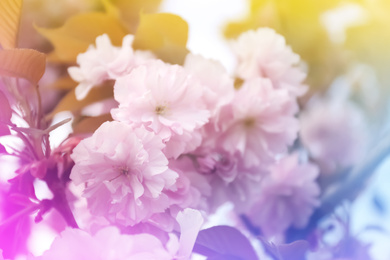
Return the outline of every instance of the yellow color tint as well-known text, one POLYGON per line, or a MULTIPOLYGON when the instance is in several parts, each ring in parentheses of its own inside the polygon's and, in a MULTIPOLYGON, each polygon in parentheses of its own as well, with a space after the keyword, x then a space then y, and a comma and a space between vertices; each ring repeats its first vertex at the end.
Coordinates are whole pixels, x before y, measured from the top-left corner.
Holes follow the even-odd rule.
POLYGON ((147 14, 141 13, 140 23, 136 33, 133 46, 137 49, 151 50, 160 58, 167 62, 179 64, 182 64, 188 51, 186 47, 188 36, 188 24, 180 17, 176 15, 167 13, 147 14))
POLYGON ((250 13, 247 17, 240 21, 229 23, 225 29, 225 36, 228 38, 234 38, 239 36, 242 32, 261 27, 271 27, 278 33, 285 37, 287 44, 291 46, 294 52, 298 53, 307 64, 309 69, 307 83, 313 88, 317 90, 327 88, 334 79, 334 78, 343 73, 346 61, 341 48, 330 40, 328 33, 321 22, 320 17, 323 12, 335 7, 341 2, 337 0, 321 1, 305 0, 250 0, 250 13))
POLYGON ((9 49, 17 47, 17 38, 20 20, 21 11, 22 5, 22 0, 1 0, 0 3, 0 42, 1 46, 5 49, 9 49))
POLYGON ((119 11, 120 18, 124 23, 131 34, 135 34, 137 28, 139 23, 140 16, 140 12, 147 13, 154 13, 158 11, 159 4, 163 1, 159 0, 111 0, 111 3, 116 6, 119 11))
POLYGON ((117 17, 113 14, 112 10, 108 13, 90 13, 77 15, 70 18, 62 27, 54 29, 37 28, 38 32, 48 39, 53 45, 55 49, 52 55, 56 61, 69 62, 75 62, 78 54, 86 51, 89 45, 94 44, 96 37, 103 34, 107 34, 110 38, 113 45, 121 46, 122 39, 127 33, 125 28, 117 17))

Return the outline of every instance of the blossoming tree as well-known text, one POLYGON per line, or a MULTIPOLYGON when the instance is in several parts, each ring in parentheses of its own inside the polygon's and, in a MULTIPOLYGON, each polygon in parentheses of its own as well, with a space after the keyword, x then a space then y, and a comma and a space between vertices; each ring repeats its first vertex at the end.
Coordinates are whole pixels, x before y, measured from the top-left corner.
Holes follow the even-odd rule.
POLYGON ((0 246, 5 258, 25 257, 32 259, 189 259, 200 255, 208 259, 363 259, 369 259, 365 245, 354 237, 344 236, 335 247, 323 243, 326 230, 319 223, 334 211, 342 199, 353 199, 356 193, 351 187, 361 187, 368 175, 386 154, 386 149, 378 148, 360 164, 368 145, 365 119, 360 109, 350 101, 327 98, 314 98, 312 104, 304 98, 309 88, 305 80, 307 72, 300 57, 273 28, 261 28, 244 32, 231 42, 232 51, 237 58, 237 69, 230 75, 220 62, 190 53, 186 47, 188 27, 184 19, 172 14, 154 12, 159 1, 102 1, 86 13, 73 15, 60 28, 50 29, 36 26, 36 30, 55 47, 50 53, 37 42, 47 54, 31 49, 17 48, 17 37, 22 6, 22 0, 3 0, 0 4, 0 111, 1 157, 16 158, 15 171, 5 176, 1 185, 0 246), (33 230, 34 222, 46 223, 58 234, 49 249, 38 257, 27 251, 26 242, 33 230), (232 226, 219 225, 207 228, 202 225, 225 204, 233 205, 229 216, 232 226), (73 131, 57 145, 53 141, 54 130, 64 128, 71 122, 73 131), (72 116, 54 124, 55 115, 68 110, 72 116), (345 189, 337 185, 339 171, 346 180, 345 189), (40 183, 48 187, 48 194, 39 197, 40 183), (50 98, 59 104, 46 105, 50 98), (49 96, 50 89, 56 91, 53 97, 49 96))

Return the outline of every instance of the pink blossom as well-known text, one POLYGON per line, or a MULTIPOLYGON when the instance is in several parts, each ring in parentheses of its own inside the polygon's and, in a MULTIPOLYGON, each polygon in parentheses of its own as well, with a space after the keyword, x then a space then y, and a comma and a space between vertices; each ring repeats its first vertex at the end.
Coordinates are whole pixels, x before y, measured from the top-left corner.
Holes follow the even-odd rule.
POLYGON ((201 210, 208 210, 207 197, 211 196, 212 188, 210 185, 208 177, 198 172, 194 165, 194 162, 190 158, 186 156, 187 157, 181 157, 175 160, 171 159, 169 164, 170 168, 174 170, 179 173, 179 177, 177 181, 174 186, 170 188, 169 192, 167 194, 172 202, 173 204, 170 208, 170 212, 174 213, 188 207, 201 210))
POLYGON ((179 211, 185 208, 191 207, 192 208, 197 208, 198 206, 201 195, 199 191, 191 185, 191 182, 184 172, 179 171, 175 169, 179 174, 179 177, 176 182, 174 186, 170 188, 170 190, 166 193, 169 197, 172 204, 170 207, 170 212, 174 214, 179 211))
POLYGON ((81 111, 81 115, 86 116, 95 117, 110 113, 111 109, 115 108, 119 105, 118 104, 113 98, 109 98, 91 104, 84 107, 81 111))
POLYGON ((169 198, 164 194, 164 190, 172 186, 178 177, 177 173, 168 168, 168 161, 162 151, 164 147, 161 139, 153 133, 146 130, 142 127, 135 129, 122 122, 106 122, 100 126, 92 136, 81 141, 73 151, 71 157, 75 162, 70 177, 76 185, 85 184, 84 195, 87 199, 89 208, 93 214, 106 217, 111 221, 127 225, 132 225, 148 219, 155 213, 162 212, 169 207, 169 198))
POLYGON ((115 79, 126 74, 135 66, 140 63, 145 59, 148 59, 148 57, 132 50, 133 35, 128 35, 124 37, 122 47, 116 47, 112 45, 108 35, 104 34, 96 38, 96 47, 91 45, 86 52, 78 55, 77 60, 79 67, 72 67, 68 68, 68 72, 73 79, 80 83, 76 88, 76 96, 79 101, 85 97, 93 87, 99 85, 109 79, 115 79))
POLYGON ((193 151, 194 150, 201 144, 202 140, 202 135, 200 129, 197 129, 192 132, 186 131, 181 135, 176 134, 172 136, 171 137, 167 142, 164 151, 165 155, 169 158, 178 158, 181 154, 193 151))
POLYGON ((207 177, 212 188, 211 190, 211 194, 208 198, 209 207, 211 212, 217 209, 219 206, 228 201, 234 203, 236 212, 242 212, 247 209, 251 205, 253 201, 252 197, 258 193, 259 186, 265 172, 261 165, 252 167, 244 167, 244 160, 237 154, 232 154, 226 151, 219 149, 209 150, 205 149, 203 153, 199 153, 196 158, 196 164, 199 172, 207 177))
POLYGON ((207 107, 210 111, 212 117, 217 117, 221 107, 228 104, 232 102, 234 95, 234 84, 233 80, 229 75, 226 70, 219 62, 212 60, 204 58, 199 55, 195 55, 190 53, 186 57, 184 65, 184 68, 198 80, 204 86, 204 90, 203 99, 207 107))
POLYGON ((322 171, 328 173, 336 170, 339 168, 350 167, 359 161, 362 157, 366 149, 367 139, 367 126, 362 111, 351 102, 345 101, 317 100, 312 103, 300 117, 301 123, 301 136, 302 142, 309 152, 311 157, 313 158, 321 165, 322 171))
POLYGON ((274 89, 271 83, 268 79, 256 78, 246 82, 237 92, 229 112, 225 113, 223 120, 221 120, 223 131, 218 140, 217 145, 222 147, 231 153, 238 152, 243 158, 245 167, 250 167, 262 164, 268 164, 272 162, 277 154, 286 153, 288 145, 291 145, 296 138, 298 129, 298 122, 294 115, 297 110, 295 99, 289 95, 287 91, 282 89, 274 89))
POLYGON ((177 220, 180 226, 181 232, 179 240, 174 234, 169 234, 169 241, 164 245, 158 237, 152 234, 143 233, 134 235, 122 234, 115 226, 109 226, 101 229, 95 234, 91 234, 79 229, 72 229, 68 228, 59 235, 54 241, 48 251, 44 252, 42 256, 34 257, 30 256, 29 260, 50 260, 54 259, 59 260, 121 260, 125 259, 138 260, 169 260, 173 259, 182 260, 189 260, 200 228, 203 223, 203 219, 200 213, 190 208, 178 213, 177 220))
POLYGON ((276 165, 270 167, 270 174, 264 178, 259 188, 260 192, 258 199, 249 212, 249 216, 254 224, 258 225, 266 236, 281 235, 288 227, 293 226, 299 228, 305 227, 315 207, 319 205, 318 197, 320 192, 319 185, 315 182, 320 170, 315 165, 308 163, 299 165, 297 153, 279 160, 276 165))
POLYGON ((180 226, 180 230, 181 232, 180 236, 179 245, 176 250, 170 250, 175 252, 175 259, 181 260, 190 259, 191 254, 199 231, 203 223, 203 218, 200 212, 192 209, 186 209, 180 212, 179 212, 176 218, 180 226))
POLYGON ((254 199, 258 193, 261 180, 263 174, 263 170, 256 171, 256 167, 251 169, 244 169, 245 171, 240 174, 231 182, 227 182, 220 178, 214 176, 210 180, 210 184, 212 187, 212 193, 208 200, 209 211, 213 212, 219 208, 222 205, 227 202, 231 202, 234 206, 234 211, 239 214, 246 212, 249 208, 253 205, 254 199))
POLYGON ((300 57, 292 51, 290 47, 286 45, 284 37, 276 33, 273 29, 267 28, 260 28, 255 31, 248 31, 240 35, 238 39, 232 43, 232 48, 238 58, 238 65, 237 72, 238 76, 244 79, 249 79, 257 77, 262 77, 269 78, 276 88, 287 89, 289 93, 295 96, 303 95, 308 88, 302 83, 306 75, 298 66, 300 61, 300 57))
POLYGON ((59 260, 120 260, 126 259, 143 260, 147 259, 156 260, 172 260, 172 254, 166 249, 158 238, 152 235, 148 234, 129 235, 121 234, 117 228, 113 227, 107 227, 99 230, 94 236, 82 230, 69 228, 64 231, 56 238, 51 246, 50 250, 46 251, 42 256, 32 257, 28 260, 50 260, 54 259, 59 260))
POLYGON ((215 146, 215 142, 209 143, 205 143, 187 157, 182 157, 170 164, 179 168, 173 168, 177 171, 180 171, 191 179, 191 186, 195 188, 201 195, 197 208, 209 212, 213 212, 225 202, 232 202, 235 206, 237 211, 241 212, 249 207, 253 201, 252 196, 256 194, 261 180, 265 174, 265 170, 262 165, 251 167, 245 167, 243 158, 237 153, 231 152, 215 146))
POLYGON ((176 151, 172 156, 176 158, 183 152, 188 152, 193 149, 192 144, 188 141, 194 138, 193 133, 198 129, 208 122, 210 112, 206 109, 202 99, 203 91, 201 85, 195 80, 181 67, 177 65, 169 65, 159 61, 154 61, 136 68, 128 75, 118 79, 114 87, 114 97, 119 103, 119 108, 111 110, 112 115, 115 120, 126 122, 135 125, 143 125, 157 134, 166 142, 167 150, 176 151), (184 148, 177 144, 187 144, 184 148), (173 141, 170 143, 171 137, 173 141))

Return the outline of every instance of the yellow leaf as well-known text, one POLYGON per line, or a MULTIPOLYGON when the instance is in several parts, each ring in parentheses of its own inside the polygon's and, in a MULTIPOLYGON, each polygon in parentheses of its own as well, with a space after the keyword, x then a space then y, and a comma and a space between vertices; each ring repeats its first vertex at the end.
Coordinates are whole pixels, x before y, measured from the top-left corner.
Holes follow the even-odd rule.
POLYGON ((158 11, 158 8, 162 0, 112 0, 112 3, 116 6, 120 13, 121 20, 125 23, 127 28, 131 34, 135 34, 137 28, 139 23, 140 16, 140 12, 149 13, 154 13, 158 11))
POLYGON ((110 38, 112 43, 117 46, 121 44, 123 37, 128 33, 118 18, 114 16, 112 10, 108 13, 90 13, 77 15, 70 18, 62 27, 54 29, 48 29, 37 27, 38 32, 51 41, 55 49, 53 57, 63 62, 75 62, 78 54, 86 51, 89 45, 94 44, 96 37, 103 34, 107 34, 110 38))
POLYGON ((49 88, 53 89, 62 90, 70 90, 74 89, 77 85, 78 83, 74 81, 68 76, 64 76, 59 78, 51 84, 50 83, 49 88))
POLYGON ((80 101, 76 99, 75 90, 69 91, 52 112, 48 116, 49 118, 55 115, 56 113, 64 111, 70 111, 76 113, 83 109, 85 107, 96 102, 109 98, 113 96, 113 90, 112 86, 103 85, 105 86, 93 88, 88 94, 86 98, 80 101))
POLYGON ((390 65, 390 33, 389 35, 390 27, 390 19, 386 22, 372 19, 370 22, 360 26, 350 28, 347 30, 345 46, 351 51, 351 55, 357 60, 369 64, 375 68, 377 76, 380 80, 381 84, 389 89, 390 83, 389 71, 390 65))
POLYGON ((74 124, 73 129, 73 133, 76 134, 87 133, 91 133, 95 131, 100 125, 107 121, 111 121, 113 120, 110 114, 107 114, 96 117, 87 117, 74 124))
POLYGON ((37 51, 30 49, 7 49, 3 50, 0 50, 0 75, 3 76, 22 78, 26 79, 32 83, 32 84, 36 85, 44 73, 46 64, 46 55, 37 51))
POLYGON ((17 37, 20 20, 20 17, 22 5, 22 0, 0 0, 0 44, 4 49, 8 49, 15 48, 17 44, 17 37))
POLYGON ((151 50, 155 52, 158 57, 168 62, 181 64, 184 60, 185 56, 188 52, 186 47, 188 36, 188 24, 180 17, 176 15, 167 13, 147 14, 141 13, 140 23, 134 38, 134 48, 151 50))

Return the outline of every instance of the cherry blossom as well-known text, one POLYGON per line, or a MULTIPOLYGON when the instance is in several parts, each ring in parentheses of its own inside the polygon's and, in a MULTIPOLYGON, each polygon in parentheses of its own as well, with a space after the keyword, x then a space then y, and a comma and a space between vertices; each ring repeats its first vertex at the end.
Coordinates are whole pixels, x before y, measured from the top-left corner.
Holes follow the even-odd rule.
POLYGON ((298 130, 298 121, 294 116, 297 110, 295 99, 290 96, 286 90, 280 89, 274 89, 271 83, 268 79, 260 78, 256 78, 246 82, 237 92, 229 112, 225 113, 223 120, 222 127, 223 131, 217 141, 217 145, 222 147, 231 153, 238 152, 242 157, 245 167, 250 167, 264 163, 268 164, 274 161, 275 156, 286 152, 288 145, 291 145, 296 138, 298 130))
POLYGON ((201 85, 181 67, 177 65, 169 65, 159 61, 154 61, 136 68, 128 75, 118 79, 114 87, 114 97, 119 103, 119 108, 111 110, 111 114, 115 120, 126 122, 135 125, 143 125, 157 134, 166 142, 167 150, 176 151, 172 156, 176 158, 183 152, 188 152, 193 149, 190 141, 194 138, 193 134, 198 129, 208 122, 210 112, 206 109, 202 99, 203 91, 201 85), (187 144, 191 146, 183 148, 182 144, 187 144), (173 142, 168 142, 174 137, 173 142))
POLYGON ((185 62, 183 66, 188 72, 196 77, 204 87, 203 99, 207 107, 211 113, 211 117, 217 117, 219 111, 221 107, 228 104, 232 102, 234 95, 234 84, 233 80, 229 75, 224 67, 217 61, 207 59, 199 55, 195 55, 190 53, 186 57, 185 62))
POLYGON ((295 96, 303 95, 308 88, 302 83, 306 76, 302 69, 299 67, 300 57, 292 51, 290 47, 286 45, 285 38, 277 34, 272 28, 260 28, 255 31, 253 30, 245 32, 239 36, 236 41, 232 42, 232 48, 238 59, 237 75, 244 79, 250 79, 256 77, 265 77, 270 79, 276 88, 287 89, 289 93, 295 96))
POLYGON ((76 260, 121 260, 126 259, 143 260, 147 259, 154 260, 169 260, 173 259, 184 260, 190 259, 193 247, 200 228, 203 223, 203 219, 200 213, 190 208, 178 213, 177 220, 181 230, 180 238, 173 234, 169 234, 169 240, 165 245, 156 235, 145 233, 131 235, 127 234, 121 234, 119 228, 112 226, 108 226, 100 229, 95 234, 91 234, 83 230, 67 228, 53 242, 50 249, 44 252, 42 256, 34 257, 30 255, 29 260, 44 260, 48 259, 69 260, 69 259, 76 260))
POLYGON ((199 174, 204 175, 208 180, 212 188, 211 193, 207 198, 209 206, 209 211, 213 212, 224 203, 229 201, 233 203, 237 212, 242 212, 249 208, 253 201, 253 197, 256 196, 259 190, 260 182, 265 174, 265 170, 262 165, 251 167, 244 167, 244 161, 238 153, 232 154, 222 149, 218 148, 216 149, 206 149, 202 150, 198 149, 196 155, 195 164, 199 174))
POLYGON ((311 157, 315 159, 320 165, 323 172, 326 173, 332 172, 340 168, 349 167, 358 162, 364 154, 367 147, 367 141, 368 131, 364 116, 357 106, 346 100, 317 100, 300 116, 301 126, 301 130, 300 134, 302 142, 309 152, 311 157))
POLYGON ((204 174, 200 174, 198 170, 195 166, 193 161, 189 156, 185 156, 174 160, 172 158, 169 164, 170 168, 179 173, 179 177, 177 181, 167 194, 170 198, 174 205, 170 206, 170 211, 173 212, 182 210, 184 208, 188 207, 206 211, 209 211, 208 198, 212 193, 212 188, 209 182, 210 178, 204 174))
POLYGON ((35 257, 30 257, 30 260, 47 260, 51 259, 66 260, 72 259, 73 260, 111 260, 134 259, 145 260, 143 259, 167 260, 171 260, 172 256, 164 247, 159 239, 152 235, 148 234, 128 235, 120 234, 119 230, 115 227, 107 227, 100 230, 93 236, 85 231, 78 229, 72 229, 68 228, 59 235, 54 241, 50 249, 41 256, 35 257))
POLYGON ((249 216, 254 223, 259 226, 265 235, 269 237, 282 234, 288 227, 293 226, 299 228, 305 227, 315 207, 319 205, 318 197, 320 192, 319 186, 316 182, 319 172, 318 167, 310 163, 300 164, 297 153, 283 158, 277 162, 274 166, 270 167, 270 174, 265 177, 259 189, 261 191, 258 197, 258 201, 254 204, 249 212, 249 216))
POLYGON ((80 83, 76 88, 76 97, 80 100, 84 98, 94 86, 98 86, 106 80, 111 79, 115 79, 122 75, 126 74, 135 66, 152 57, 152 55, 146 55, 137 51, 136 52, 132 50, 133 35, 128 35, 123 38, 122 48, 113 46, 107 34, 104 34, 96 38, 96 47, 91 45, 86 52, 78 55, 77 60, 79 67, 74 66, 68 68, 68 72, 73 79, 80 83))
POLYGON ((71 156, 75 163, 70 176, 76 185, 85 184, 83 196, 87 198, 89 208, 93 214, 107 217, 111 221, 127 225, 133 225, 140 222, 145 221, 155 213, 164 212, 169 206, 169 200, 163 191, 173 185, 178 177, 177 173, 168 168, 168 160, 162 152, 164 146, 161 139, 153 133, 146 130, 142 127, 135 129, 121 122, 106 122, 100 126, 92 136, 81 141, 75 148, 71 156))

